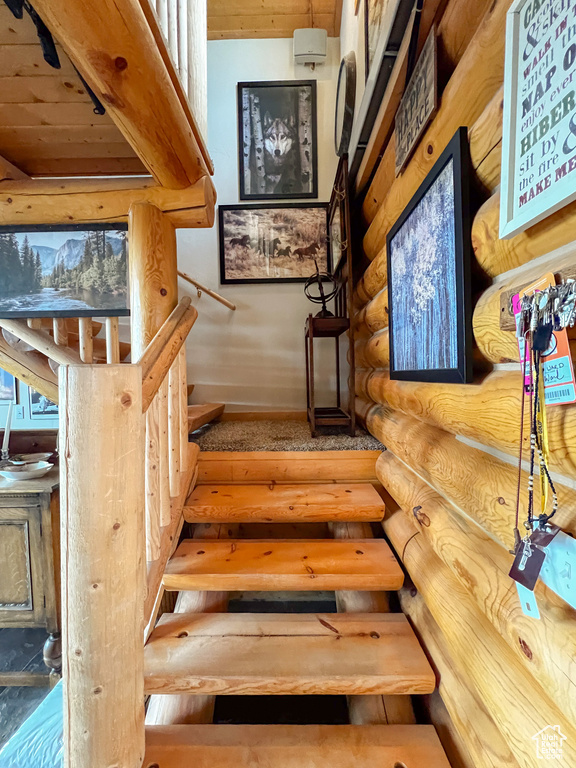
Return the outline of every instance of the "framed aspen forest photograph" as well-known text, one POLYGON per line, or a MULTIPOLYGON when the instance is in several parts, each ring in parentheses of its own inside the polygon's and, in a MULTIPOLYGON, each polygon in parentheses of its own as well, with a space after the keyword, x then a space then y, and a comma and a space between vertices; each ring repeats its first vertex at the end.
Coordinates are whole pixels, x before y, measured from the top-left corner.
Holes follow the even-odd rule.
POLYGON ((268 204, 249 206, 241 205, 219 206, 220 267, 220 280, 222 284, 245 283, 305 282, 316 270, 315 261, 321 271, 331 271, 331 258, 328 237, 328 204, 294 204, 268 204))
POLYGON ((238 83, 239 184, 241 200, 291 199, 314 198, 318 197, 317 153, 316 81, 301 81, 249 82, 238 83))
POLYGON ((387 236, 390 368, 390 378, 415 381, 461 383, 470 382, 472 373, 471 352, 472 335, 471 330, 470 266, 471 250, 471 220, 469 187, 470 169, 469 149, 466 128, 460 128, 450 142, 387 236))

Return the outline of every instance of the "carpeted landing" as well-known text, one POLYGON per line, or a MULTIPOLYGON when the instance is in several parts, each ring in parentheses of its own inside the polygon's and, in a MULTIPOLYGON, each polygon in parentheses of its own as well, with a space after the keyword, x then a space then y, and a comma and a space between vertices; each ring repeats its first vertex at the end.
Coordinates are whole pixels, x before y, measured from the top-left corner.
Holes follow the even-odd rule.
POLYGON ((260 451, 296 451, 383 450, 382 444, 363 429, 357 428, 355 438, 331 428, 324 428, 318 437, 311 438, 309 423, 302 421, 275 421, 257 420, 255 421, 229 421, 212 423, 191 434, 190 439, 198 443, 202 451, 230 451, 237 452, 260 451))

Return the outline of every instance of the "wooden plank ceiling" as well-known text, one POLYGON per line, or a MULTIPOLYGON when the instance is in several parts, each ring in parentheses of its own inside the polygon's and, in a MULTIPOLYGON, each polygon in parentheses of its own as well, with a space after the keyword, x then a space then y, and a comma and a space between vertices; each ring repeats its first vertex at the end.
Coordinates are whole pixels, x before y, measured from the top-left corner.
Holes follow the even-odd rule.
POLYGON ((340 27, 342 0, 208 0, 208 38, 212 40, 219 39, 277 38, 291 38, 295 29, 313 27, 326 29, 329 37, 339 37, 340 27))
POLYGON ((42 176, 141 174, 148 172, 108 115, 96 115, 90 98, 66 54, 57 46, 62 69, 54 69, 45 62, 33 23, 25 12, 23 20, 17 20, 0 0, 0 155, 29 175, 42 176))

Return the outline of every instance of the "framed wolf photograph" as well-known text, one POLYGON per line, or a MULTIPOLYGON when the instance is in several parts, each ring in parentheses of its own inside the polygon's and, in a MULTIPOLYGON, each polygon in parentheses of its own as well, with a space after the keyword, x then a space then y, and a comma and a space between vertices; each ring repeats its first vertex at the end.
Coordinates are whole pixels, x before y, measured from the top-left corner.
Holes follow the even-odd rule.
POLYGON ((472 335, 471 324, 470 271, 471 246, 470 175, 470 159, 466 128, 460 127, 387 236, 390 369, 390 378, 415 381, 461 383, 470 382, 472 373, 471 352, 472 335))
POLYGON ((128 303, 127 225, 121 223, 95 224, 21 227, 0 226, 0 318, 120 316, 129 314, 128 303))
POLYGON ((328 234, 328 204, 289 204, 235 205, 219 207, 220 271, 221 284, 251 283, 305 282, 316 270, 315 261, 321 271, 331 271, 331 258, 328 234))
POLYGON ((238 84, 239 183, 241 200, 289 199, 318 198, 317 154, 316 81, 289 81, 259 82, 243 82, 238 84))

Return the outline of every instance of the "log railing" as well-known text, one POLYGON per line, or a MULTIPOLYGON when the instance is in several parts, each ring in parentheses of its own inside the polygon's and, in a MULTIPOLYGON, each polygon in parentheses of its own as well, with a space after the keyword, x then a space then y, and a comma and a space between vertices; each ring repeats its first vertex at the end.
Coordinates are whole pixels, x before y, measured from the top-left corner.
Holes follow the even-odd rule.
POLYGON ((82 363, 118 363, 126 359, 130 351, 130 343, 120 340, 118 317, 108 317, 101 323, 89 317, 71 318, 44 318, 36 317, 27 319, 0 319, 0 360, 2 367, 54 402, 58 402, 57 374, 60 365, 74 365, 82 363), (106 331, 103 336, 98 336, 104 326, 106 331), (10 347, 14 352, 7 352, 10 347), (42 374, 37 376, 41 368, 42 374))
POLYGON ((162 573, 181 532, 183 506, 193 479, 197 446, 188 443, 186 362, 184 342, 198 315, 187 296, 177 305, 135 364, 86 365, 79 360, 60 367, 60 401, 66 416, 61 425, 61 467, 63 538, 63 642, 65 710, 64 744, 67 767, 77 766, 139 768, 144 756, 144 725, 143 648, 146 627, 155 621, 162 573))
POLYGON ((206 0, 149 0, 156 13, 157 20, 166 42, 169 53, 201 133, 205 137, 207 132, 207 9, 206 0))

